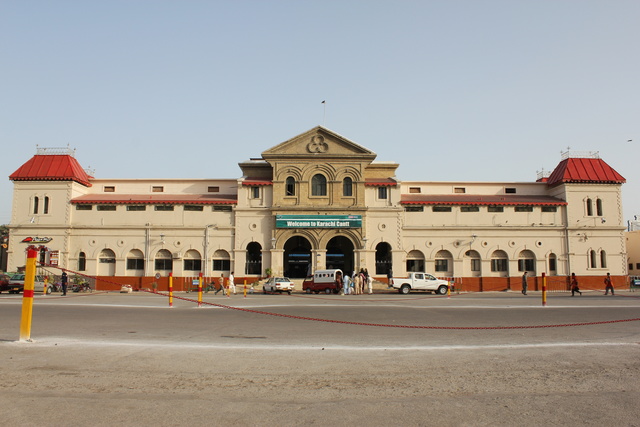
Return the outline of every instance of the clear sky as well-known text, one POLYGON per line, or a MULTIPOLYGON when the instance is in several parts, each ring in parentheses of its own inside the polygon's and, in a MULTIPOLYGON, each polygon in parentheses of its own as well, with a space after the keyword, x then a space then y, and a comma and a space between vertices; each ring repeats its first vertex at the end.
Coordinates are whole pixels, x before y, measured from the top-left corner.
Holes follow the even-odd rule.
POLYGON ((239 178, 239 163, 320 124, 379 154, 377 160, 399 162, 399 180, 468 181, 535 181, 538 169, 552 170, 559 162, 562 150, 599 151, 602 158, 628 180, 623 187, 624 221, 640 214, 640 2, 636 0, 502 0, 382 1, 370 0, 274 1, 134 0, 76 1, 0 0, 0 133, 3 178, 0 182, 0 223, 10 222, 12 185, 7 177, 36 153, 36 147, 74 147, 81 166, 93 168, 97 178, 239 178))

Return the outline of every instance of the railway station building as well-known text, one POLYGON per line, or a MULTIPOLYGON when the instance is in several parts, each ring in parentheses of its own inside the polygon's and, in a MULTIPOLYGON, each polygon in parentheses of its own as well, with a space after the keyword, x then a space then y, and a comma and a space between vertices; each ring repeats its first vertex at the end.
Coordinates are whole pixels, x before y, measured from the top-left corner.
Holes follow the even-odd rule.
POLYGON ((301 278, 318 269, 339 268, 348 273, 365 267, 378 280, 385 281, 390 269, 396 277, 411 271, 424 271, 454 281, 459 288, 471 291, 520 289, 522 273, 528 271, 530 289, 539 288, 542 274, 564 284, 568 275, 574 271, 584 285, 602 287, 602 277, 610 271, 615 283, 626 283, 627 269, 621 191, 625 179, 596 154, 565 153, 552 174, 527 182, 460 182, 402 181, 398 162, 377 160, 376 153, 320 125, 262 152, 260 156, 239 163, 239 179, 111 179, 91 176, 77 161, 72 150, 41 148, 9 177, 14 185, 7 270, 15 271, 25 264, 25 248, 36 246, 42 264, 98 277, 97 288, 114 289, 119 283, 148 288, 152 281, 166 290, 168 275, 186 283, 194 277, 216 278, 234 272, 236 283, 246 280, 250 283, 270 274, 301 278))

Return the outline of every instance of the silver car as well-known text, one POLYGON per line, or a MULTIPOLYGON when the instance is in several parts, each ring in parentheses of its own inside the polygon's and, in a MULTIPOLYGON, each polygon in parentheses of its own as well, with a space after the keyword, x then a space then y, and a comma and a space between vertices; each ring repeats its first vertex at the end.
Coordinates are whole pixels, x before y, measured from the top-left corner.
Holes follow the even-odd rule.
POLYGON ((294 283, 289 280, 291 279, 284 277, 271 277, 264 283, 263 288, 263 293, 265 294, 269 292, 279 292, 277 293, 287 292, 289 295, 294 289, 294 283))
MULTIPOLYGON (((21 273, 17 273, 12 276, 9 281, 9 293, 18 293, 23 291, 24 287, 25 274, 21 273)), ((36 275, 34 283, 34 292, 43 292, 44 290, 45 280, 44 276, 36 275)), ((52 287, 47 287, 47 294, 50 294, 52 291, 52 287)))

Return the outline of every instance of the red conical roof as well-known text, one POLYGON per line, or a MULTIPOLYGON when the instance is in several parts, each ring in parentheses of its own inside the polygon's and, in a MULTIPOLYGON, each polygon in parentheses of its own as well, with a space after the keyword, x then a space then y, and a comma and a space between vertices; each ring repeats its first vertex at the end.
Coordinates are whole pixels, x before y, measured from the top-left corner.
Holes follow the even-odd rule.
POLYGON ((568 158, 561 161, 549 177, 547 183, 550 187, 562 183, 610 183, 621 184, 626 182, 625 178, 618 173, 600 158, 568 158))
POLYGON ((87 174, 74 157, 70 155, 35 155, 12 174, 9 177, 10 180, 17 181, 65 181, 69 180, 77 182, 88 187, 91 185, 89 181, 91 177, 87 174))

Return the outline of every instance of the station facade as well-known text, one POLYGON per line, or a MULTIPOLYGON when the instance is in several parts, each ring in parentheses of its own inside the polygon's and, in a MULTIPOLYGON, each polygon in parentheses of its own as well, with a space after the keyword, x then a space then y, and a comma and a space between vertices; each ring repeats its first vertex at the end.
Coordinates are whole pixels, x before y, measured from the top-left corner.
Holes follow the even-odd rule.
POLYGON ((169 274, 176 278, 228 276, 231 271, 239 279, 251 282, 270 274, 301 278, 318 269, 339 268, 348 273, 363 268, 383 282, 391 270, 396 277, 411 271, 424 271, 453 280, 465 291, 519 289, 522 273, 527 270, 535 287, 542 273, 562 280, 573 271, 587 283, 599 285, 607 271, 621 284, 628 274, 620 189, 625 179, 596 155, 565 154, 551 175, 528 182, 457 182, 401 181, 396 174, 399 163, 376 160, 376 153, 320 125, 263 152, 260 157, 240 162, 241 179, 106 179, 93 177, 80 166, 71 150, 42 149, 11 175, 14 191, 7 270, 14 271, 24 265, 26 246, 35 246, 41 250, 40 262, 104 279, 102 285, 134 282, 143 287, 154 280, 162 285, 169 274))

